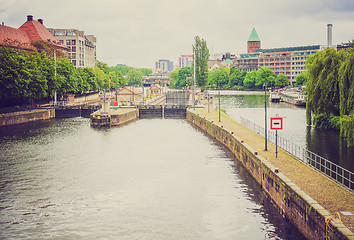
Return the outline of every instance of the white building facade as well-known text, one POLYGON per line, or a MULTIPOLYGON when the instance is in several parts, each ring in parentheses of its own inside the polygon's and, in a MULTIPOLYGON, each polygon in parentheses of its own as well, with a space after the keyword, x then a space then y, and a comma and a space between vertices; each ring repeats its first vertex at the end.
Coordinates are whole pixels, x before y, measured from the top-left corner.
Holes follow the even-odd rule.
POLYGON ((97 59, 96 56, 96 37, 93 35, 84 35, 84 31, 80 31, 76 29, 53 29, 49 28, 48 30, 58 39, 60 43, 64 44, 68 49, 68 59, 73 63, 76 68, 87 67, 92 67, 96 66, 97 59))

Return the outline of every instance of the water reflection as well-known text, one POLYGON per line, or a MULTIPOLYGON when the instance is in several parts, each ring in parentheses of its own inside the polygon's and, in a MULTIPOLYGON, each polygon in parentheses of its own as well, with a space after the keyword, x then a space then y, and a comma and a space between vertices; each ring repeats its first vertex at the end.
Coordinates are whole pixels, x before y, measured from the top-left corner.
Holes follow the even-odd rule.
POLYGON ((183 120, 141 120, 122 127, 107 129, 97 129, 89 128, 89 119, 76 118, 55 120, 45 122, 0 129, 0 239, 172 239, 302 239, 300 235, 291 224, 280 216, 270 202, 263 194, 259 186, 238 163, 234 162, 227 151, 213 140, 192 127, 183 120))

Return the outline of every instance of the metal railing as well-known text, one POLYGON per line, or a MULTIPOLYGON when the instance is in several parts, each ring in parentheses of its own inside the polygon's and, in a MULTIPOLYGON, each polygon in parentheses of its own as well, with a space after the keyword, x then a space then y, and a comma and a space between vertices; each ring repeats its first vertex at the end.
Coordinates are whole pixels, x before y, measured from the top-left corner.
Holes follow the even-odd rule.
MULTIPOLYGON (((354 174, 348 170, 312 152, 305 148, 293 143, 287 139, 278 135, 277 145, 284 150, 297 159, 310 166, 320 171, 335 181, 351 190, 354 190, 354 174)), ((242 117, 241 118, 241 124, 242 124, 264 138, 265 132, 264 128, 242 117)), ((267 140, 275 144, 276 138, 275 132, 267 130, 267 140)))

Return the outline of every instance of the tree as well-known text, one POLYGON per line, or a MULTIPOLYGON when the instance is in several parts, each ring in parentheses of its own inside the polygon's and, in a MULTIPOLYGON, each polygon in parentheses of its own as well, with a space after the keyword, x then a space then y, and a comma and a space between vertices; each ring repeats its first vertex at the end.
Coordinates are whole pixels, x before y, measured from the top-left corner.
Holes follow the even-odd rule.
POLYGON ((77 75, 73 73, 77 72, 77 71, 73 64, 72 65, 71 61, 65 58, 60 58, 62 59, 57 60, 57 77, 55 87, 58 94, 62 94, 70 92, 74 93, 78 91, 78 81, 80 80, 77 75))
POLYGON ((208 85, 211 86, 223 87, 227 87, 227 86, 229 82, 229 77, 230 69, 226 67, 222 67, 224 68, 219 68, 209 73, 208 81, 208 85))
POLYGON ((210 55, 209 54, 209 50, 207 47, 206 41, 198 36, 195 37, 195 42, 193 46, 193 50, 195 59, 195 63, 196 67, 193 63, 193 72, 195 67, 196 76, 196 85, 200 86, 201 87, 206 85, 208 76, 207 77, 208 71, 208 60, 210 55))
POLYGON ((113 80, 113 85, 116 86, 125 86, 126 84, 126 82, 123 77, 121 72, 117 70, 113 71, 111 71, 110 74, 112 82, 113 80))
POLYGON ((127 81, 128 85, 137 85, 141 86, 142 84, 143 74, 142 72, 132 68, 131 69, 127 74, 127 81))
POLYGON ((170 73, 169 76, 170 77, 169 84, 172 87, 176 87, 176 85, 178 78, 179 69, 176 69, 170 73))
POLYGON ((308 76, 308 72, 306 71, 304 72, 303 72, 296 76, 295 80, 296 79, 295 87, 296 86, 308 85, 307 84, 308 76))
POLYGON ((27 52, 21 51, 19 52, 13 49, 5 47, 1 47, 0 50, 0 98, 3 99, 18 98, 22 98, 28 96, 28 87, 29 81, 28 75, 29 73, 27 68, 29 56, 27 52))
POLYGON ((243 83, 247 73, 246 71, 241 71, 237 68, 234 65, 230 70, 229 82, 228 86, 231 87, 238 86, 242 87, 243 85, 243 83))
POLYGON ((35 99, 37 100, 42 98, 46 96, 48 87, 47 82, 46 76, 44 74, 44 69, 42 69, 43 65, 42 64, 44 58, 45 60, 45 56, 44 52, 40 53, 36 52, 31 55, 30 56, 27 62, 27 78, 30 80, 28 84, 28 95, 31 99, 35 99))
POLYGON ((243 84, 245 88, 253 88, 257 85, 255 85, 257 80, 257 72, 255 71, 254 71, 247 73, 247 74, 244 80, 243 84))
POLYGON ((283 87, 289 85, 289 81, 287 77, 286 75, 285 77, 285 75, 281 73, 282 74, 280 74, 275 78, 274 85, 276 87, 283 87))
POLYGON ((274 86, 276 75, 270 68, 266 67, 263 68, 258 70, 257 73, 257 77, 255 85, 259 87, 263 86, 266 83, 267 86, 274 86))
POLYGON ((107 64, 103 62, 97 61, 97 67, 103 71, 106 75, 108 75, 110 71, 110 69, 107 64))
POLYGON ((182 67, 184 68, 179 69, 177 78, 176 87, 184 87, 188 84, 189 85, 191 85, 191 83, 187 81, 189 80, 192 75, 192 68, 188 66, 186 67, 182 67))
POLYGON ((324 51, 320 51, 309 57, 306 62, 306 66, 309 72, 309 77, 307 85, 307 93, 308 93, 306 106, 307 110, 307 118, 308 124, 311 124, 311 112, 316 115, 321 114, 339 116, 340 112, 339 107, 340 103, 339 82, 339 68, 343 60, 344 55, 342 51, 338 52, 332 48, 328 48, 324 51))

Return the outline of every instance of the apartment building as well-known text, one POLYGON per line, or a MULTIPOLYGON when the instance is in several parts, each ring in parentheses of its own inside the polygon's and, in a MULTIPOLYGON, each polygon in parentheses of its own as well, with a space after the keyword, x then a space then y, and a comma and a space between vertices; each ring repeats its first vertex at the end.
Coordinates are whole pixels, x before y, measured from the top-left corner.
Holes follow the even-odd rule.
POLYGON ((244 71, 249 72, 258 70, 258 64, 260 53, 254 52, 256 53, 248 53, 240 54, 240 56, 236 58, 233 65, 235 66, 242 71, 244 71))
POLYGON ((262 49, 255 50, 260 53, 259 62, 259 68, 264 67, 269 67, 276 75, 283 74, 287 76, 289 81, 294 83, 296 80, 296 76, 305 71, 305 63, 307 59, 310 55, 315 53, 324 48, 319 45, 313 45, 309 46, 290 47, 284 48, 262 49))
POLYGON ((191 67, 193 62, 193 55, 181 55, 179 58, 179 63, 178 67, 180 68, 187 67, 187 66, 191 67))
POLYGON ((65 45, 68 49, 68 59, 73 63, 76 68, 85 67, 94 67, 96 64, 96 37, 93 35, 84 35, 84 31, 80 31, 76 29, 55 29, 49 28, 48 30, 58 39, 60 43, 65 45))
POLYGON ((157 71, 166 72, 166 71, 171 72, 173 71, 173 62, 169 60, 163 59, 158 60, 155 64, 155 67, 157 71))

